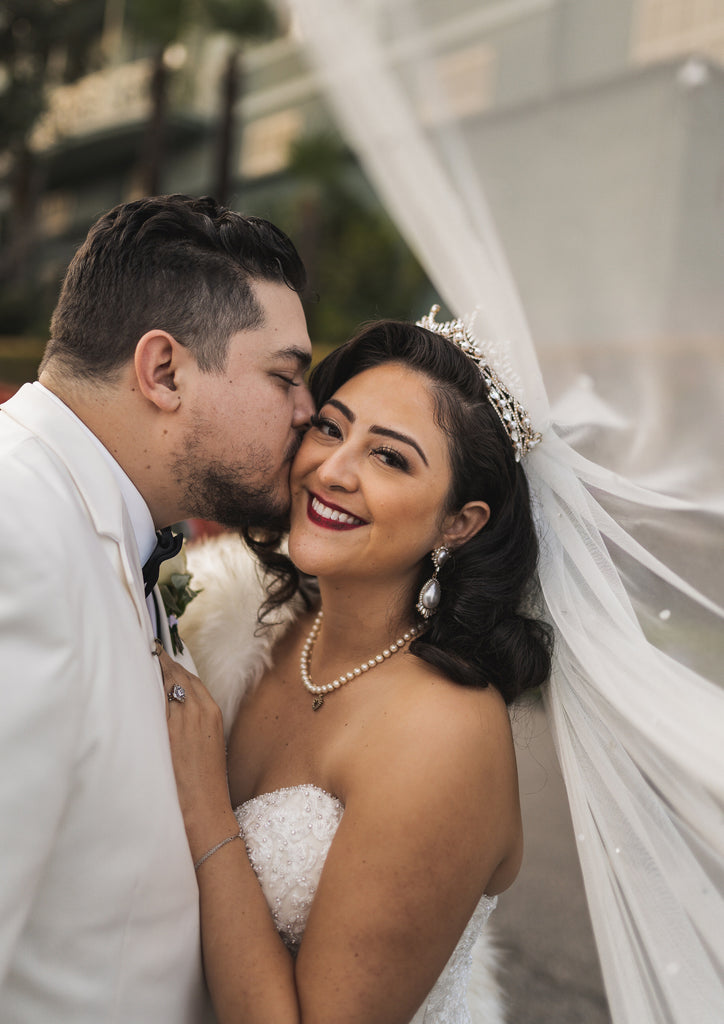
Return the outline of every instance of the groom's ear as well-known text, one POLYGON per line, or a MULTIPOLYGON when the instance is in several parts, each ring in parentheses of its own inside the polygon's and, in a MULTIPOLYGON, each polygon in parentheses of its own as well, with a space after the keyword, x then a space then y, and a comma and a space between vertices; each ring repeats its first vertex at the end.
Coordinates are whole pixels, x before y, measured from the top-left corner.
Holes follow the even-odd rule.
POLYGON ((176 380, 180 364, 188 353, 169 333, 161 330, 152 330, 143 335, 136 345, 134 356, 134 367, 139 388, 142 394, 162 412, 173 412, 178 408, 181 398, 176 380))

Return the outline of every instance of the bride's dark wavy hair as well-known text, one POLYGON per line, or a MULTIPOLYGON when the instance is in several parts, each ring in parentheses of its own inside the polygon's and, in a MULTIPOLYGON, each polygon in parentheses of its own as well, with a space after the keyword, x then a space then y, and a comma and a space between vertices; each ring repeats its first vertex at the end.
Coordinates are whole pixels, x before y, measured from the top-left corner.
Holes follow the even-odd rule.
MULTIPOLYGON (((319 363, 310 377, 310 387, 318 409, 349 379, 364 371, 386 363, 399 363, 425 376, 431 384, 436 422, 448 438, 452 482, 445 512, 458 511, 467 501, 484 500, 490 507, 490 520, 476 535, 455 550, 439 572, 442 595, 436 614, 430 619, 424 634, 412 642, 410 651, 460 684, 478 687, 494 684, 508 705, 527 690, 543 683, 550 673, 552 639, 548 626, 530 613, 536 598, 538 548, 527 481, 520 463, 515 462, 511 442, 488 399, 484 382, 476 365, 449 340, 407 322, 381 321, 365 326, 358 334, 319 363)), ((299 588, 300 577, 290 562, 283 570, 276 554, 271 569, 277 585, 266 609, 277 606, 299 588)), ((433 573, 430 558, 421 568, 419 586, 433 573)), ((272 543, 265 553, 256 549, 267 565, 272 543)))

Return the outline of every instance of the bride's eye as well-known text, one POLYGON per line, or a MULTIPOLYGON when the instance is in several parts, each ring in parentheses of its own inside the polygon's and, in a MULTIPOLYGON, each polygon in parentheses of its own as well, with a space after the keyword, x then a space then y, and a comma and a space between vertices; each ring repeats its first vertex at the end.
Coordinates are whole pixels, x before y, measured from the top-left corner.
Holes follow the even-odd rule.
POLYGON ((316 429, 325 436, 335 438, 341 438, 341 430, 333 420, 315 413, 310 420, 312 427, 316 429))
POLYGON ((409 470, 409 462, 400 452, 393 448, 385 446, 375 448, 372 452, 378 458, 386 465, 405 471, 409 470))

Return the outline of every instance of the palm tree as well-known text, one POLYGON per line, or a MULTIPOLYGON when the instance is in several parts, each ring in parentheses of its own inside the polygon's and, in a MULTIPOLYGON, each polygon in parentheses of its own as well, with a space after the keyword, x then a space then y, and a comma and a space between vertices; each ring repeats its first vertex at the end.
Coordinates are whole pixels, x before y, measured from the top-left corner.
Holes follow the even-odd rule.
POLYGON ((156 194, 162 191, 162 179, 165 156, 165 130, 167 117, 169 69, 164 58, 171 44, 180 40, 191 26, 201 24, 209 30, 229 33, 236 41, 229 54, 221 80, 221 113, 215 156, 214 181, 217 198, 222 202, 228 202, 231 176, 230 170, 233 145, 234 111, 242 89, 241 40, 270 38, 279 30, 274 8, 265 0, 190 0, 185 3, 175 0, 127 0, 126 25, 137 37, 153 47, 153 62, 150 85, 150 113, 142 149, 141 180, 145 194, 156 194))
POLYGON ((221 80, 220 102, 220 117, 215 158, 215 196, 223 205, 229 202, 231 186, 231 164, 234 142, 234 126, 241 127, 234 117, 235 108, 243 90, 242 41, 269 39, 279 32, 279 24, 275 11, 266 0, 202 0, 207 16, 214 27, 232 35, 238 41, 230 50, 221 80))
POLYGON ((140 163, 141 191, 152 196, 161 192, 162 172, 165 154, 165 133, 169 70, 164 59, 168 46, 179 38, 190 21, 191 12, 188 5, 174 0, 128 0, 125 15, 126 27, 140 40, 152 48, 152 65, 150 81, 150 112, 141 148, 140 163))

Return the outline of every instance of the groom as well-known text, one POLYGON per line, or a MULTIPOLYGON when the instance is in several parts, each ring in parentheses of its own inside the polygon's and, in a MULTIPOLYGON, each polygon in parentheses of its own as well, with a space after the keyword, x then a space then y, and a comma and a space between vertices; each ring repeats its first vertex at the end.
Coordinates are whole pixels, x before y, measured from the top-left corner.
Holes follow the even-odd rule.
POLYGON ((305 285, 304 268, 290 240, 269 222, 229 212, 211 200, 171 195, 118 206, 96 222, 69 267, 53 318, 38 383, 25 385, 0 411, 0 1021, 63 1024, 198 1024, 207 1012, 200 957, 197 889, 177 800, 166 730, 167 706, 153 638, 167 625, 155 617, 159 603, 145 597, 142 569, 156 543, 155 531, 189 517, 209 518, 231 526, 272 521, 288 507, 288 470, 313 404, 302 379, 312 353, 299 294, 305 285))

